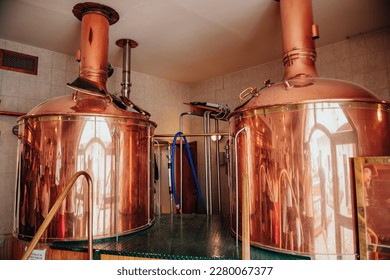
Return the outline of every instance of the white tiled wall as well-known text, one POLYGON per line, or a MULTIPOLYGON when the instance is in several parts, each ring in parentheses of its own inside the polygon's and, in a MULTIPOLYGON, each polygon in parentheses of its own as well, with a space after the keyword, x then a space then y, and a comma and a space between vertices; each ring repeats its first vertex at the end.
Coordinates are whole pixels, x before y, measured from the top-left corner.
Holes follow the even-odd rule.
MULTIPOLYGON (((317 49, 318 56, 317 57, 316 67, 321 77, 334 78, 350 81, 361 85, 371 90, 375 93, 382 99, 390 101, 390 92, 389 88, 390 72, 390 29, 384 31, 372 33, 362 36, 355 37, 338 43, 317 49)), ((237 72, 228 74, 191 86, 191 101, 202 101, 215 102, 229 105, 233 109, 240 104, 239 97, 239 93, 246 88, 251 86, 261 87, 264 80, 269 79, 273 82, 277 82, 281 80, 283 76, 283 65, 281 59, 272 62, 247 69, 237 72)))
POLYGON ((15 117, 7 117, 1 116, 0 121, 0 133, 1 131, 0 140, 0 188, 0 235, 10 233, 11 228, 13 221, 13 208, 15 197, 15 188, 14 184, 15 180, 16 158, 16 137, 11 132, 12 128, 15 124, 15 117))
POLYGON ((319 49, 319 54, 317 66, 320 74, 325 77, 344 79, 361 85, 371 90, 378 95, 381 99, 390 100, 389 88, 390 50, 390 31, 383 31, 353 38, 330 46, 319 49))

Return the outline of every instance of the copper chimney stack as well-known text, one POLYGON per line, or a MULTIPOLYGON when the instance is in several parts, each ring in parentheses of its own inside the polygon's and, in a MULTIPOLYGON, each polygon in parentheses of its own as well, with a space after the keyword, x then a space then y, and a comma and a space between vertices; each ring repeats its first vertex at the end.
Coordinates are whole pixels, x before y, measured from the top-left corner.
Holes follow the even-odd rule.
POLYGON ((319 76, 315 68, 316 54, 314 40, 318 38, 318 28, 313 23, 312 5, 311 0, 287 1, 282 0, 280 3, 282 32, 283 48, 283 61, 285 68, 284 79, 289 79, 301 75, 315 77, 319 76))
POLYGON ((67 85, 77 90, 79 89, 93 93, 107 94, 106 83, 108 76, 108 36, 109 26, 115 23, 119 20, 119 16, 116 11, 109 7, 98 3, 87 2, 75 5, 72 11, 76 18, 82 21, 81 33, 80 56, 80 70, 79 77, 72 83, 67 85))

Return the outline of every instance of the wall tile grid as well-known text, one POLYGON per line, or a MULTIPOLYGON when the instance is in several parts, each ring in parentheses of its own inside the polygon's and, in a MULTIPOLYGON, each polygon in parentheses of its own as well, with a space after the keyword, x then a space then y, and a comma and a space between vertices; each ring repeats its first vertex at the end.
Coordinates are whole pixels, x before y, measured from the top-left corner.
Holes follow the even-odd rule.
POLYGON ((0 187, 0 236, 11 232, 11 228, 13 221, 13 209, 15 197, 15 180, 16 158, 16 149, 17 137, 11 133, 12 128, 15 124, 15 117, 8 117, 0 116, 0 178, 1 182, 0 187))
POLYGON ((367 88, 372 91, 380 98, 384 100, 390 101, 389 81, 390 69, 390 29, 384 31, 366 34, 368 35, 354 37, 336 44, 318 49, 318 54, 317 67, 319 74, 323 77, 342 79, 353 82, 367 88))
MULTIPOLYGON (((372 91, 384 100, 390 101, 389 80, 390 82, 390 29, 356 37, 331 45, 323 47, 317 49, 318 56, 317 57, 316 67, 321 77, 341 79, 353 82, 365 87, 372 91)), ((275 61, 233 73, 228 74, 191 86, 191 101, 206 101, 227 104, 233 109, 240 104, 239 97, 239 93, 248 87, 261 87, 264 80, 269 79, 273 82, 277 82, 281 80, 283 76, 283 65, 281 59, 275 61), (214 86, 218 83, 219 87, 214 86)))

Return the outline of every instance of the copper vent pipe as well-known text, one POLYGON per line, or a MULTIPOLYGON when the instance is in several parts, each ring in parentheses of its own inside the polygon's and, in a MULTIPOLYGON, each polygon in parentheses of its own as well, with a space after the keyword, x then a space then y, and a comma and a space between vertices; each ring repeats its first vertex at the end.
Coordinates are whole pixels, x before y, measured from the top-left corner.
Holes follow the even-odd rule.
POLYGON ((313 21, 312 4, 311 0, 280 0, 281 19, 283 46, 283 62, 285 66, 284 80, 303 75, 314 77, 319 77, 315 67, 316 54, 314 40, 319 37, 318 30, 318 26, 313 26, 313 21))
POLYGON ((116 41, 116 45, 122 48, 123 48, 123 56, 122 77, 122 81, 121 85, 122 87, 121 92, 122 96, 126 97, 130 100, 131 85, 132 87, 130 76, 131 78, 131 50, 132 48, 136 48, 139 44, 135 41, 130 39, 121 39, 116 41))
POLYGON ((72 11, 76 18, 82 21, 81 33, 80 56, 80 70, 79 77, 71 84, 69 86, 77 90, 82 90, 94 93, 107 93, 106 84, 108 76, 108 35, 109 25, 116 23, 119 19, 119 15, 116 11, 109 7, 98 3, 87 2, 75 5, 72 11))

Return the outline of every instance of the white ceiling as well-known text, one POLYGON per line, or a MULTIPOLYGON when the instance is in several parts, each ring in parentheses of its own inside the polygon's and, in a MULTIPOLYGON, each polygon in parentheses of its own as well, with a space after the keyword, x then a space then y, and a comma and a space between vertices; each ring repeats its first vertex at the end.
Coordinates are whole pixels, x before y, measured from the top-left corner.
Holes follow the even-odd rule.
MULTIPOLYGON (((129 38, 138 42, 139 46, 132 50, 132 70, 175 81, 190 84, 206 80, 221 75, 237 71, 281 58, 282 52, 280 23, 279 2, 272 0, 101 0, 96 2, 112 7, 119 13, 120 19, 116 24, 110 26, 109 59, 111 65, 122 67, 122 49, 116 46, 115 41, 122 38, 129 38)), ((79 48, 81 23, 72 14, 73 5, 84 1, 70 0, 0 0, 0 38, 14 41, 71 55, 79 48)), ((313 0, 314 22, 320 26, 320 39, 315 42, 318 47, 345 40, 347 36, 351 36, 380 29, 390 25, 390 0, 313 0)))

